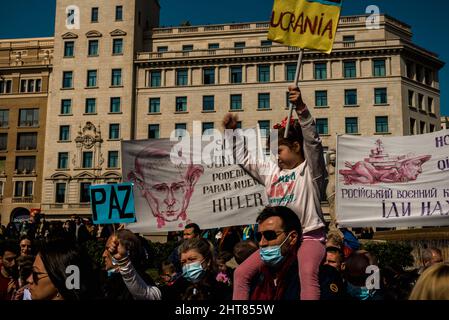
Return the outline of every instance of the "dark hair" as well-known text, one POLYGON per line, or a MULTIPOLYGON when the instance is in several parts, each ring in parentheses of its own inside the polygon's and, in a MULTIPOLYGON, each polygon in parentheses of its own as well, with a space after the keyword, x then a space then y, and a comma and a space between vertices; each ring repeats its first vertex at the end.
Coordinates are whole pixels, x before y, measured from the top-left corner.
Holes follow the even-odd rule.
POLYGON ((169 272, 174 273, 176 272, 176 268, 173 262, 167 260, 162 262, 160 268, 159 267, 159 272, 162 273, 164 269, 169 269, 169 272))
POLYGON ((201 254, 204 258, 208 269, 205 271, 215 271, 216 267, 216 263, 215 259, 214 248, 212 244, 207 240, 203 238, 191 238, 193 239, 188 239, 183 242, 179 247, 179 257, 183 253, 185 253, 190 250, 194 250, 201 254))
POLYGON ((187 224, 184 228, 184 229, 188 229, 193 228, 194 234, 199 235, 200 235, 201 231, 200 226, 199 228, 198 224, 194 223, 191 223, 187 224))
POLYGON ((236 244, 233 249, 233 254, 235 259, 238 264, 240 264, 244 261, 253 253, 258 250, 258 245, 255 241, 251 240, 244 240, 246 241, 241 241, 236 244))
POLYGON ((38 254, 42 261, 50 279, 64 299, 73 301, 93 299, 98 288, 96 285, 96 278, 92 269, 92 264, 88 255, 72 242, 66 241, 49 241, 42 243, 38 254), (68 266, 75 266, 79 268, 80 282, 80 289, 68 289, 66 285, 66 280, 72 274, 66 272, 68 266))
POLYGON ((221 251, 218 255, 216 259, 217 261, 219 260, 225 263, 233 258, 233 254, 227 251, 221 251))
MULTIPOLYGON (((296 118, 291 125, 289 127, 287 138, 284 138, 284 136, 286 128, 281 126, 278 130, 278 145, 285 145, 289 147, 289 148, 293 148, 295 142, 297 142, 300 146, 300 152, 303 157, 304 157, 303 147, 304 145, 304 140, 302 131, 301 126, 298 120, 296 118)), ((270 138, 267 139, 268 147, 270 146, 270 138)), ((287 121, 286 119, 285 122, 287 121)))
POLYGON ((18 242, 15 240, 7 240, 0 243, 0 256, 3 256, 6 251, 12 252, 13 253, 17 255, 20 252, 18 242))
POLYGON ((21 280, 25 283, 27 279, 31 274, 33 270, 34 256, 27 255, 25 256, 21 256, 17 258, 17 263, 19 272, 19 276, 21 280))
POLYGON ((256 221, 260 224, 267 219, 276 216, 282 219, 282 227, 285 232, 296 231, 298 234, 298 238, 301 239, 302 237, 302 228, 301 223, 297 214, 287 207, 283 206, 276 206, 272 207, 267 205, 263 210, 258 216, 256 221))
POLYGON ((369 265, 377 265, 375 257, 368 252, 363 250, 359 250, 350 254, 350 256, 345 260, 344 278, 350 283, 357 286, 365 286, 366 280, 370 274, 365 273, 369 265))

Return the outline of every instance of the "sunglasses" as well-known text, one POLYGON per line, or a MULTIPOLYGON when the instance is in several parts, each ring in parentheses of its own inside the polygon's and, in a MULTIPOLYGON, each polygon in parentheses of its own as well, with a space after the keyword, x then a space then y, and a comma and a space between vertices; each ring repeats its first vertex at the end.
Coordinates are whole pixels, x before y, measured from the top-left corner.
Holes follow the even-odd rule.
POLYGON ((271 241, 277 239, 280 234, 285 233, 285 231, 279 231, 277 232, 273 230, 268 230, 266 231, 260 232, 256 232, 255 236, 257 241, 260 242, 262 239, 262 235, 267 241, 271 241))

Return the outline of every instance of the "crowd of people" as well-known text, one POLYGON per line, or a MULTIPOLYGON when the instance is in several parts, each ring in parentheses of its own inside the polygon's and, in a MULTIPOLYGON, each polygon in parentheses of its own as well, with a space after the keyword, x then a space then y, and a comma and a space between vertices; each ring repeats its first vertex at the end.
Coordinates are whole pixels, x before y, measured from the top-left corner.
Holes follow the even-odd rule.
MULTIPOLYGON (((379 270, 377 257, 363 249, 349 229, 328 233, 320 204, 326 184, 326 171, 321 143, 314 120, 302 99, 298 88, 290 87, 290 102, 294 105, 299 120, 284 121, 274 127, 279 130, 278 161, 259 165, 245 158, 241 166, 265 187, 270 204, 260 212, 253 226, 225 228, 201 231, 200 226, 194 223, 186 225, 176 247, 159 266, 159 276, 153 277, 147 272, 152 256, 148 251, 147 240, 122 227, 108 225, 96 227, 90 219, 73 217, 65 222, 47 222, 41 214, 17 227, 13 222, 1 230, 0 261, 0 300, 75 300, 96 299, 119 300, 343 300, 366 300, 449 299, 449 264, 444 262, 440 251, 436 248, 427 249, 423 256, 423 268, 414 273, 406 272, 397 266, 388 266, 379 270), (83 243, 90 240, 95 240, 104 244, 102 268, 96 268, 83 243)), ((223 122, 225 129, 237 129, 237 116, 227 115, 223 122)))

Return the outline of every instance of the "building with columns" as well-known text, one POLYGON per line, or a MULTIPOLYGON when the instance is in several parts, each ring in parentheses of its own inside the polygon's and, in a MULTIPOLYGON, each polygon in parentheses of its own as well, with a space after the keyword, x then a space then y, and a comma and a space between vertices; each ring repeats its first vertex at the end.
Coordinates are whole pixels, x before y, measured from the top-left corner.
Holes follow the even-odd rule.
MULTIPOLYGON (((287 115, 287 88, 294 78, 298 49, 266 41, 268 23, 264 22, 159 28, 159 0, 100 0, 90 1, 57 0, 54 38, 0 41, 0 160, 1 212, 3 225, 17 213, 17 207, 29 211, 37 207, 51 219, 64 219, 73 214, 90 215, 89 185, 120 182, 122 178, 120 144, 122 140, 167 138, 176 129, 192 130, 193 121, 199 121, 203 130, 210 128, 221 129, 221 121, 227 112, 237 112, 241 127, 270 128, 287 115), (15 141, 21 139, 31 145, 25 150, 15 141)), ((381 15, 379 29, 366 29, 366 15, 341 17, 333 52, 329 55, 309 50, 305 51, 299 84, 304 98, 314 116, 326 150, 335 148, 336 134, 370 135, 405 135, 426 133, 441 129, 439 80, 438 73, 444 64, 437 55, 413 43, 411 27, 387 15, 381 15)))
POLYGON ((0 223, 5 225, 10 221, 19 222, 28 218, 31 212, 37 212, 41 206, 45 135, 47 108, 49 92, 49 79, 52 68, 53 38, 35 38, 33 39, 22 39, 0 40, 0 217, 0 223))

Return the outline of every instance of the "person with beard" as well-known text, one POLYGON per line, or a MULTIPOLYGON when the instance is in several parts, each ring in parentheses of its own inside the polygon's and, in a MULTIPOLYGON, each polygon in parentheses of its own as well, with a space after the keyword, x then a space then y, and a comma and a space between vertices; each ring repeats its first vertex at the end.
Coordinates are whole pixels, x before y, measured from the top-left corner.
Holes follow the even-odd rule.
POLYGON ((16 241, 10 240, 0 244, 0 300, 11 300, 14 292, 18 286, 18 270, 16 261, 19 251, 18 245, 16 241))

